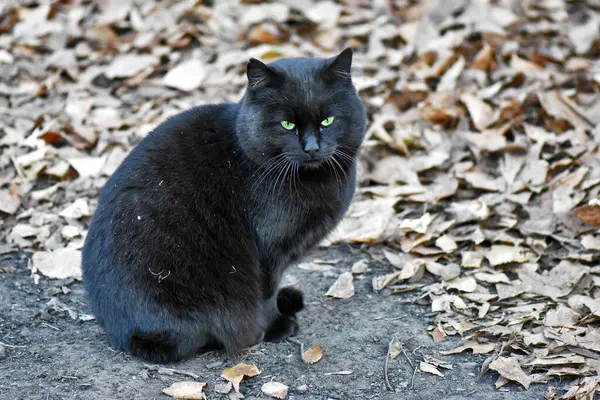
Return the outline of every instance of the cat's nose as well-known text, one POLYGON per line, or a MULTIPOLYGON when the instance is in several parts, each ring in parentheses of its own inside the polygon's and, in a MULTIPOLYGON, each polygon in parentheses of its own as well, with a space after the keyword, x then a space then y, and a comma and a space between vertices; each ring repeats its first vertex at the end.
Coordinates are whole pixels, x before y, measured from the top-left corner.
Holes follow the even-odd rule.
POLYGON ((305 140, 303 149, 305 153, 309 154, 313 158, 319 150, 319 146, 316 137, 312 135, 309 135, 305 140))

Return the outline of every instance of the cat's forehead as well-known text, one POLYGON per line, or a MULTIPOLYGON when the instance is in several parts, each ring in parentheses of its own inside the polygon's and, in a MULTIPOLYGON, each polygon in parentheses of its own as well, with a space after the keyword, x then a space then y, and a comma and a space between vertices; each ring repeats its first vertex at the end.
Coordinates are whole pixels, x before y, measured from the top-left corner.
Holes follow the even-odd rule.
POLYGON ((307 75, 313 75, 322 70, 325 65, 325 59, 309 58, 283 58, 268 64, 278 70, 293 78, 300 78, 307 75))
POLYGON ((332 88, 323 81, 321 72, 325 66, 325 60, 310 58, 296 58, 292 59, 281 59, 270 64, 274 68, 285 76, 284 85, 282 89, 285 94, 285 99, 290 105, 312 111, 319 108, 320 103, 325 100, 332 88))

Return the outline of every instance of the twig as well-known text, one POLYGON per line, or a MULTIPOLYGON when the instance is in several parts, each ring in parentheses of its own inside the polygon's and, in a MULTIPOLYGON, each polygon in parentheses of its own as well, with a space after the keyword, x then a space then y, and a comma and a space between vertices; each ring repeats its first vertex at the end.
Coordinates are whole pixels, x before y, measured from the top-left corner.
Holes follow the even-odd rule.
POLYGON ((414 354, 416 354, 414 353, 422 347, 424 346, 422 345, 421 345, 417 347, 411 352, 414 354))
POLYGON ((401 345, 401 350, 403 354, 404 354, 412 368, 414 368, 414 365, 404 349, 403 345, 401 345))
POLYGON ((416 367, 415 366, 414 371, 411 381, 411 391, 414 387, 414 381, 417 371, 418 368, 416 367))
POLYGON ((42 326, 45 326, 49 328, 53 329, 57 331, 60 331, 60 329, 56 327, 46 323, 41 323, 42 326))
POLYGON ((25 348, 28 346, 11 345, 0 341, 0 345, 5 346, 3 347, 14 348, 25 348))
POLYGON ((392 339, 389 344, 384 365, 384 375, 385 381, 387 386, 390 391, 395 391, 390 383, 388 373, 388 367, 390 355, 390 351, 392 343, 393 343, 394 339, 392 339))
POLYGON ((292 343, 294 343, 300 346, 300 351, 301 359, 305 360, 304 359, 304 344, 301 342, 292 338, 287 338, 288 341, 292 343))

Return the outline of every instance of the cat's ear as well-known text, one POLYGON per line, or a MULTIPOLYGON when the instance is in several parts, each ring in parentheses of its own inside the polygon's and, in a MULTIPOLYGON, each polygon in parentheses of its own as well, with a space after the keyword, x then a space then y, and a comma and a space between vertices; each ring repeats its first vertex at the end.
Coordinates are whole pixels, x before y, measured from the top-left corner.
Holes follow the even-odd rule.
POLYGON ((353 52, 351 48, 347 48, 338 55, 328 60, 327 65, 325 68, 325 72, 330 75, 341 79, 351 81, 351 69, 353 52))
POLYGON ((279 81, 282 77, 271 67, 266 65, 262 62, 252 57, 247 64, 247 75, 249 87, 253 89, 273 84, 279 81))

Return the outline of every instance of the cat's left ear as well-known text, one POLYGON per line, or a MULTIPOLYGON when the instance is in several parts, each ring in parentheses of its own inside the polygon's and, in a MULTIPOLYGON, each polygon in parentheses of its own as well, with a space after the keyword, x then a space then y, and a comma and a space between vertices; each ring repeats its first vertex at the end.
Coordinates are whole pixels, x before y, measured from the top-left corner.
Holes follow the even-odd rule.
POLYGON ((351 69, 353 52, 351 48, 347 48, 335 57, 328 60, 327 65, 324 72, 335 77, 350 81, 351 79, 351 69))
POLYGON ((266 65, 262 62, 252 57, 247 64, 247 76, 250 88, 254 89, 272 84, 280 80, 280 75, 271 67, 266 65))

